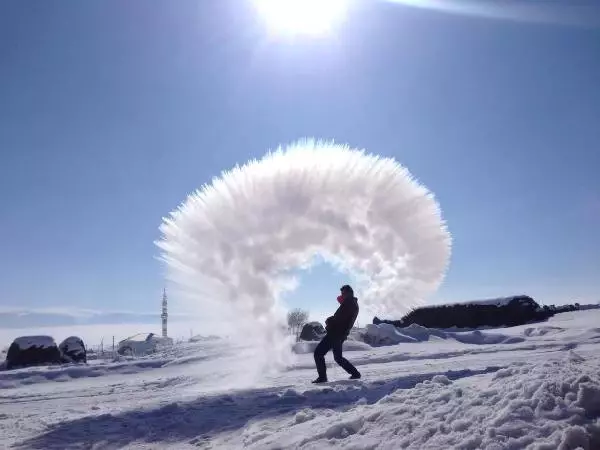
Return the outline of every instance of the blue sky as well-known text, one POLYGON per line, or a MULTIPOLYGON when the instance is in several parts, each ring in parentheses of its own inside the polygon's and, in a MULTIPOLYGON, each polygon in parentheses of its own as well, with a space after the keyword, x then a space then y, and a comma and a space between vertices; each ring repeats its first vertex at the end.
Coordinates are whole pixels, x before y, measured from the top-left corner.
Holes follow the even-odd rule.
MULTIPOLYGON (((455 241, 449 276, 433 301, 460 300, 525 292, 545 303, 600 300, 600 176, 600 29, 478 18, 378 2, 363 2, 332 37, 288 40, 270 36, 244 0, 212 0, 144 3, 138 0, 128 2, 3 2, 0 8, 0 181, 2 256, 0 260, 0 307, 33 310, 44 308, 74 308, 145 313, 159 308, 164 276, 155 245, 161 218, 183 201, 187 194, 231 166, 262 155, 268 148, 306 136, 330 138, 398 159, 437 195, 455 241)), ((291 302, 317 309, 333 308, 342 276, 323 266, 307 275, 291 302)))

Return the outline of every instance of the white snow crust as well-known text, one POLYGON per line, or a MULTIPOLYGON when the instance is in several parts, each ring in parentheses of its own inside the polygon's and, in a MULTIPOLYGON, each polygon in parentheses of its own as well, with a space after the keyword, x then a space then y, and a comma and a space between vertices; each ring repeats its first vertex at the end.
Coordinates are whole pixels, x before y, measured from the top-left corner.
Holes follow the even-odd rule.
POLYGON ((383 323, 378 325, 371 324, 367 325, 365 331, 360 334, 359 338, 372 346, 394 345, 402 343, 410 343, 423 342, 433 340, 454 340, 462 343, 479 345, 486 344, 506 344, 523 342, 526 337, 509 335, 498 332, 484 331, 478 330, 459 332, 453 332, 445 330, 431 329, 426 328, 417 324, 411 324, 409 327, 397 328, 391 324, 383 323))
POLYGON ((23 350, 34 347, 43 348, 47 348, 57 346, 53 338, 49 336, 39 335, 41 336, 24 336, 16 338, 13 342, 21 349, 23 350))
POLYGON ((506 297, 502 297, 486 299, 473 300, 469 301, 461 302, 456 302, 452 304, 471 305, 490 305, 503 306, 508 304, 508 303, 516 298, 515 296, 510 296, 506 297))

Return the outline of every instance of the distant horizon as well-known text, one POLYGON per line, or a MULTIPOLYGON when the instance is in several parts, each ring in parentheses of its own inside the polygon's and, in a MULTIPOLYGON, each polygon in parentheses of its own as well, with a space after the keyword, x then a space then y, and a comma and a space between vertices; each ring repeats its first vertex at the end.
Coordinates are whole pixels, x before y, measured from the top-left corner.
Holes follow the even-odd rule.
MULTIPOLYGON (((112 337, 115 336, 115 343, 139 333, 152 332, 161 335, 160 307, 156 313, 138 313, 130 311, 92 311, 98 321, 87 322, 81 318, 91 314, 89 310, 75 310, 71 308, 57 308, 53 311, 49 308, 37 310, 26 310, 15 308, 0 308, 0 349, 7 348, 16 337, 28 335, 50 335, 56 340, 57 344, 65 338, 73 335, 81 337, 88 346, 98 346, 103 339, 106 347, 112 345, 112 337), (70 323, 41 324, 30 326, 20 326, 14 319, 24 314, 41 314, 42 310, 49 316, 58 316, 69 317, 74 320, 70 323), (103 316, 125 315, 130 317, 128 322, 117 321, 109 322, 102 322, 103 316), (70 311, 72 315, 65 313, 70 311)), ((196 320, 187 314, 177 314, 169 313, 168 336, 173 338, 186 340, 193 336, 207 336, 214 335, 221 336, 230 334, 231 330, 221 330, 218 322, 207 328, 199 315, 196 320)), ((309 321, 317 321, 323 324, 326 318, 334 312, 333 308, 330 312, 309 310, 309 321)), ((373 322, 373 317, 366 317, 363 312, 356 322, 362 327, 373 322)), ((600 304, 600 300, 596 302, 578 302, 582 305, 595 305, 600 304)), ((398 320, 402 317, 380 317, 380 319, 398 320)), ((567 301, 553 304, 558 305, 578 303, 567 301)), ((471 299, 466 302, 474 301, 487 299, 471 299)), ((444 303, 433 303, 436 305, 444 303)))

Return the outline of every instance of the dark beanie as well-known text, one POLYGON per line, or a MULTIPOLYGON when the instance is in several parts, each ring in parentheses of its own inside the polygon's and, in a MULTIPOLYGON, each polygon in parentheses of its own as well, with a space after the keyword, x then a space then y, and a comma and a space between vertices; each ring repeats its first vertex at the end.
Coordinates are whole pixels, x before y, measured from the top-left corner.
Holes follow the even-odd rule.
POLYGON ((353 294, 353 290, 351 286, 347 285, 345 285, 341 287, 340 290, 343 294, 343 292, 348 292, 352 294, 353 294))

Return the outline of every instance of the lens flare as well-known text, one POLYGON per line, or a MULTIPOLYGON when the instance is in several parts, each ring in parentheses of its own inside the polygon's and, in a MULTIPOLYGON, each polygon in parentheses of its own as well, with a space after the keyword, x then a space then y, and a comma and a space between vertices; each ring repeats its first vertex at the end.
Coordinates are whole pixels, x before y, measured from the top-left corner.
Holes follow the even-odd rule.
POLYGON ((569 2, 558 0, 551 0, 538 2, 525 0, 505 0, 501 1, 495 0, 382 0, 390 3, 394 3, 405 6, 427 9, 458 15, 519 22, 567 26, 591 28, 596 28, 600 26, 600 4, 596 1, 582 0, 569 2))

